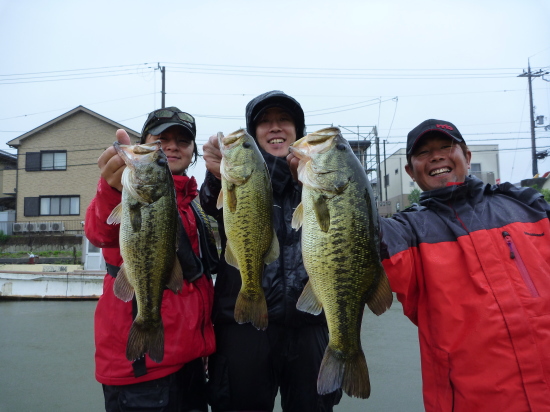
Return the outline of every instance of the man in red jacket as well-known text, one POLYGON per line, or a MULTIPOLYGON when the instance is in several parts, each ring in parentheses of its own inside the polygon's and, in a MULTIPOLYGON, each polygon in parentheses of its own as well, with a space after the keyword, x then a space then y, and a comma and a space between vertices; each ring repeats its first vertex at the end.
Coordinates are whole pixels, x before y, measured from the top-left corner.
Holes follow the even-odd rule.
POLYGON ((382 252, 382 259, 392 288, 403 305, 404 313, 418 326, 421 356, 424 403, 427 412, 455 412, 550 411, 550 281, 550 225, 548 217, 550 207, 538 192, 530 188, 518 188, 508 183, 491 186, 468 174, 471 155, 458 129, 450 122, 431 119, 423 122, 409 133, 407 143, 407 172, 423 191, 419 204, 381 221, 382 240, 386 247, 382 252))
MULTIPOLYGON (((213 285, 210 274, 215 272, 217 264, 217 253, 208 221, 195 199, 198 193, 195 179, 186 175, 187 168, 196 161, 198 150, 195 142, 196 128, 194 117, 173 107, 152 112, 148 117, 143 127, 141 143, 160 141, 173 177, 179 214, 190 244, 186 248, 178 247, 178 258, 183 267, 194 266, 198 268, 197 273, 186 277, 181 291, 176 294, 166 288, 163 294, 161 313, 165 333, 164 358, 160 363, 153 362, 147 355, 134 362, 126 360, 126 347, 129 331, 135 315, 132 302, 124 302, 114 295, 113 286, 118 270, 122 262, 119 245, 119 226, 105 223, 113 208, 121 201, 121 176, 126 164, 112 146, 99 157, 98 163, 101 173, 96 195, 88 208, 85 223, 85 233, 91 243, 101 248, 108 268, 108 273, 105 277, 103 293, 99 300, 95 314, 96 378, 103 386, 106 411, 141 410, 182 412, 187 411, 207 411, 203 358, 215 352, 215 343, 211 315, 213 296, 213 285)), ((117 140, 122 144, 130 144, 130 139, 124 130, 117 130, 117 140)), ((142 251, 148 254, 155 251, 142 251)))

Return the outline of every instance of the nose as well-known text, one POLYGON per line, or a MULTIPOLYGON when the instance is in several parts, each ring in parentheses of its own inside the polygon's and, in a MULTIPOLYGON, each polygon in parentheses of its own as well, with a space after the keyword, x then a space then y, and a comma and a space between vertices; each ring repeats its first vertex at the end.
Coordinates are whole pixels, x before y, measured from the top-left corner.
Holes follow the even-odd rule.
POLYGON ((431 151, 431 155, 430 162, 434 162, 436 161, 443 160, 445 157, 446 151, 445 153, 444 149, 440 149, 436 150, 431 151))
POLYGON ((177 143, 176 139, 172 138, 168 138, 163 141, 162 147, 164 151, 168 151, 168 150, 172 151, 176 149, 177 147, 177 143))
POLYGON ((270 129, 269 127, 270 132, 277 132, 281 130, 281 128, 279 122, 280 121, 274 120, 270 122, 270 129))

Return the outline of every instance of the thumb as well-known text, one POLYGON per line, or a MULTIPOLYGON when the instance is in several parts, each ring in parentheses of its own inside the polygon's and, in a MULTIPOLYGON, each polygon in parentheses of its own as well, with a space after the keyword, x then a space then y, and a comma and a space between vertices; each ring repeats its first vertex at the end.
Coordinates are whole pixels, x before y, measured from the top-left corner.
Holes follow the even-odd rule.
POLYGON ((127 132, 123 129, 119 129, 116 131, 116 135, 117 141, 121 144, 126 145, 130 145, 130 138, 127 132))

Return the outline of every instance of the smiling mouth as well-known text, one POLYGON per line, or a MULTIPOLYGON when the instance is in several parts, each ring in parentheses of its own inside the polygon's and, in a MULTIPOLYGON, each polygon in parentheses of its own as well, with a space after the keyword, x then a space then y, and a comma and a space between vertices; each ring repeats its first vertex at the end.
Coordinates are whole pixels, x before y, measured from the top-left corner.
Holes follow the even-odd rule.
POLYGON ((443 168, 436 169, 434 170, 429 173, 430 176, 436 176, 451 172, 451 169, 447 167, 443 168))
POLYGON ((277 139, 273 139, 269 141, 269 144, 280 144, 285 142, 285 140, 280 138, 275 138, 277 139))

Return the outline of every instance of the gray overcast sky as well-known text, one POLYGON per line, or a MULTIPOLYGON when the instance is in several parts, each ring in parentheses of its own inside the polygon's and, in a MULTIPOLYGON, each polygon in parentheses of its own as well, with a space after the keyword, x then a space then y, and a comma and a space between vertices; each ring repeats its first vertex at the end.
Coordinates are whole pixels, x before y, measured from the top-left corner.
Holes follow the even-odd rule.
MULTIPOLYGON (((220 130, 227 134, 245 125, 244 110, 247 102, 256 95, 277 88, 299 99, 305 111, 309 133, 329 124, 348 126, 377 126, 380 138, 387 141, 386 151, 388 155, 403 147, 407 132, 427 117, 448 120, 458 126, 468 143, 499 143, 501 180, 515 182, 531 176, 528 81, 518 77, 530 61, 532 69, 550 70, 550 0, 479 0, 441 1, 416 0, 264 1, 259 0, 145 1, 0 0, 0 48, 3 52, 0 67, 0 149, 14 153, 7 142, 80 105, 140 132, 147 113, 160 106, 161 75, 157 65, 166 66, 166 106, 174 105, 197 116, 199 149, 209 136, 220 130)), ((550 119, 550 83, 538 78, 532 80, 536 113, 550 119)), ((550 147, 550 132, 537 128, 537 145, 540 151, 550 147)), ((201 183, 205 173, 203 161, 190 171, 201 183)), ((550 170, 550 159, 539 161, 539 173, 550 170)))

